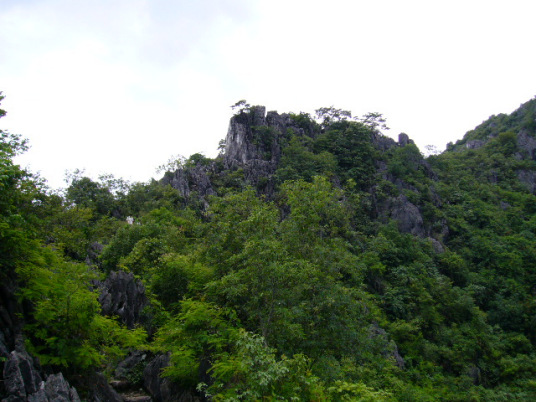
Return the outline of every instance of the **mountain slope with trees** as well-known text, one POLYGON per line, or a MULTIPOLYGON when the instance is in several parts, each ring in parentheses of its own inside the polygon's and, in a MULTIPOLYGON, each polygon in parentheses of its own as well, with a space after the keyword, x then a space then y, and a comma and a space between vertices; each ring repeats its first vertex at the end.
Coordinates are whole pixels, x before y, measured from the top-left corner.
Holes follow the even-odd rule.
MULTIPOLYGON (((107 175, 96 181, 75 171, 64 194, 48 191, 42 181, 14 164, 12 158, 26 146, 20 137, 2 131, 1 185, 2 335, 0 346, 5 387, 0 389, 1 396, 15 395, 9 381, 14 353, 40 358, 34 370, 44 382, 60 371, 82 396, 96 400, 95 375, 134 389, 144 387, 155 400, 347 400, 402 401, 533 400, 536 396, 536 241, 536 100, 532 99, 510 115, 492 116, 443 153, 425 158, 407 135, 401 133, 397 142, 381 134, 386 122, 377 112, 356 119, 347 111, 330 107, 318 109, 317 115, 267 112, 264 107, 238 102, 219 156, 213 159, 198 154, 176 161, 160 181, 130 184, 107 175)), ((25 387, 28 395, 38 391, 25 387)))

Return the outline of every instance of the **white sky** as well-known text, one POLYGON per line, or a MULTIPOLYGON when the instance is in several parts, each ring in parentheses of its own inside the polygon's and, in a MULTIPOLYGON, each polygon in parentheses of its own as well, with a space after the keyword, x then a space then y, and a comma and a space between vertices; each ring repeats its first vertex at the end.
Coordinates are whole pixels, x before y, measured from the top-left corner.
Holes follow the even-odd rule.
POLYGON ((310 112, 327 105, 350 110, 357 116, 372 111, 383 113, 391 129, 386 134, 395 138, 403 130, 422 148, 431 143, 443 150, 446 143, 457 140, 492 114, 509 113, 536 95, 536 54, 534 21, 536 0, 449 0, 353 0, 289 0, 0 0, 0 89, 6 97, 1 106, 9 113, 0 122, 0 128, 29 138, 32 149, 18 161, 43 175, 53 187, 62 186, 65 170, 84 169, 90 174, 108 173, 138 182, 159 177, 154 169, 175 154, 188 156, 198 151, 214 158, 219 140, 225 137, 232 112, 229 106, 241 99, 281 112, 310 112))

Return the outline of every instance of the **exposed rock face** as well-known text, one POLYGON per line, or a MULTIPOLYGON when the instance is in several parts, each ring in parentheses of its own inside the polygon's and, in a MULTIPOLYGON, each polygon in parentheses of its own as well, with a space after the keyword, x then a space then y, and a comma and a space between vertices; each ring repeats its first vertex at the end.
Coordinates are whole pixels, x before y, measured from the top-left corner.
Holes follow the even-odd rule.
POLYGON ((536 171, 526 170, 521 170, 519 171, 518 172, 518 179, 526 186, 528 190, 534 194, 536 193, 536 171))
POLYGON ((11 396, 25 399, 30 395, 37 392, 42 381, 41 376, 34 366, 33 359, 24 351, 18 351, 16 350, 11 352, 7 361, 4 367, 4 380, 6 392, 11 396))
POLYGON ((467 149, 478 149, 484 146, 486 142, 482 140, 469 140, 471 141, 467 141, 465 145, 467 149))
POLYGON ((390 340, 388 335, 386 331, 375 323, 369 328, 370 333, 370 337, 375 339, 378 343, 382 350, 382 354, 386 357, 392 357, 399 368, 404 368, 405 362, 403 358, 400 354, 397 347, 396 343, 392 340, 390 340))
POLYGON ((314 125, 302 127, 287 114, 279 114, 273 110, 267 113, 265 106, 254 106, 245 111, 241 112, 231 118, 225 142, 225 149, 221 157, 223 164, 219 166, 215 163, 206 165, 200 164, 179 169, 174 172, 167 172, 161 182, 167 184, 178 190, 183 197, 188 198, 194 192, 206 201, 206 196, 216 194, 209 177, 222 173, 222 168, 226 171, 235 171, 242 168, 244 183, 263 189, 264 194, 272 194, 274 189, 273 177, 281 156, 281 139, 288 135, 289 129, 299 135, 315 136, 314 125))
POLYGON ((49 376, 45 382, 41 384, 39 395, 36 395, 36 398, 42 396, 43 390, 46 397, 46 399, 29 399, 29 401, 35 400, 36 401, 65 402, 79 402, 80 399, 76 390, 74 387, 70 387, 69 383, 64 379, 62 373, 58 373, 49 376))
POLYGON ((75 388, 71 387, 68 382, 64 379, 62 373, 54 374, 47 377, 46 381, 43 381, 40 373, 34 361, 23 348, 22 346, 17 346, 18 350, 12 351, 9 358, 4 367, 4 381, 5 391, 8 396, 1 401, 22 401, 45 402, 51 401, 58 402, 79 402, 80 399, 75 388))
POLYGON ((225 169, 234 170, 239 168, 243 169, 245 182, 249 185, 257 186, 262 192, 270 197, 273 193, 275 188, 274 175, 282 155, 282 145, 283 139, 288 138, 290 131, 299 136, 307 136, 313 138, 317 132, 314 124, 299 123, 288 114, 279 114, 274 111, 270 111, 264 116, 265 108, 261 106, 254 106, 249 113, 241 113, 232 117, 226 139, 226 148, 223 156, 225 169))
POLYGON ((201 197, 205 197, 209 195, 214 195, 215 193, 207 173, 210 168, 199 164, 197 166, 187 169, 179 169, 174 172, 167 172, 162 181, 164 185, 169 184, 174 188, 178 190, 182 197, 188 198, 193 191, 197 192, 201 197))
POLYGON ((144 383, 145 387, 149 392, 155 402, 193 402, 202 400, 198 395, 194 395, 189 391, 182 390, 179 386, 168 379, 161 376, 162 369, 166 367, 170 364, 170 355, 159 355, 152 360, 146 367, 144 371, 144 383))
POLYGON ((388 209, 390 212, 390 217, 398 222, 399 230, 404 233, 410 233, 417 236, 424 237, 425 233, 423 218, 418 208, 408 200, 406 196, 402 195, 391 199, 389 205, 388 209))
POLYGON ((100 268, 102 264, 99 261, 99 255, 101 254, 104 247, 103 245, 97 242, 92 242, 94 243, 91 243, 88 249, 88 253, 84 262, 88 265, 92 266, 96 266, 100 268))
POLYGON ((521 130, 517 136, 517 144, 519 151, 516 155, 519 159, 525 159, 536 160, 536 138, 530 136, 527 130, 521 130))
POLYGON ((243 165, 248 161, 254 159, 259 159, 259 144, 256 144, 254 140, 255 139, 254 128, 266 125, 266 117, 265 119, 266 109, 264 106, 253 106, 249 112, 242 112, 236 115, 231 118, 226 139, 226 143, 224 160, 227 166, 231 166, 235 164, 243 165))
POLYGON ((400 133, 398 137, 398 145, 401 146, 405 146, 409 144, 414 144, 414 141, 410 139, 408 135, 404 133, 400 133))
POLYGON ((98 282, 97 285, 100 290, 99 301, 101 305, 103 314, 109 316, 118 316, 122 322, 130 329, 134 328, 140 319, 141 312, 148 302, 144 286, 140 280, 135 279, 133 274, 121 271, 111 272, 108 278, 103 282, 98 282))

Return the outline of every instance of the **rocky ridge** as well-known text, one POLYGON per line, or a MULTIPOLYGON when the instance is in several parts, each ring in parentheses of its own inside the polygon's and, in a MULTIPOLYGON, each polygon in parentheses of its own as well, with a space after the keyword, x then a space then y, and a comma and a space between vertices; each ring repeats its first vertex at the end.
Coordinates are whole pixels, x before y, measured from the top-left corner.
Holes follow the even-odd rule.
MULTIPOLYGON (((169 184, 187 199, 194 193, 201 198, 203 203, 208 207, 207 197, 216 194, 214 179, 237 172, 242 173, 243 183, 257 188, 259 192, 269 198, 273 198, 276 186, 275 174, 281 160, 283 149, 289 139, 289 133, 314 138, 321 133, 319 126, 300 123, 290 114, 272 111, 266 112, 265 106, 253 106, 233 116, 230 120, 223 152, 216 160, 210 163, 184 167, 172 172, 167 172, 161 181, 164 185, 169 184)), ((377 217, 384 221, 392 219, 398 222, 400 231, 423 237, 431 236, 430 230, 425 226, 419 206, 412 204, 402 193, 376 204, 377 217)), ((378 130, 372 130, 371 141, 375 149, 382 154, 394 148, 415 145, 406 133, 401 133, 397 141, 383 135, 378 130)), ((407 184, 386 173, 385 163, 376 160, 376 174, 393 183, 400 190, 410 188, 407 184)), ((430 177, 435 179, 435 175, 425 160, 418 161, 430 177)), ((374 195, 375 188, 368 190, 374 195)))

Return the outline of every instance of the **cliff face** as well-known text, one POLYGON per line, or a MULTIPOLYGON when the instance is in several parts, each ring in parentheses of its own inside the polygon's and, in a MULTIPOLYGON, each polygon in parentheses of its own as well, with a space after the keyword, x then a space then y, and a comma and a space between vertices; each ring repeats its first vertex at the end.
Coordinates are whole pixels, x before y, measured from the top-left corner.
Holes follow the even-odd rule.
POLYGON ((264 159, 260 156, 267 152, 271 152, 274 145, 274 141, 262 141, 263 139, 257 132, 258 128, 266 125, 266 108, 263 106, 253 106, 249 112, 243 112, 231 118, 225 142, 225 149, 224 158, 226 165, 230 167, 234 165, 245 165, 249 160, 264 159))
POLYGON ((188 198, 193 191, 204 199, 208 196, 216 194, 213 183, 214 178, 223 175, 240 170, 245 185, 257 186, 262 182, 263 193, 272 194, 275 187, 273 176, 278 166, 282 153, 283 143, 288 137, 290 132, 303 136, 313 137, 315 133, 313 127, 305 128, 292 119, 290 114, 279 114, 273 110, 266 113, 265 106, 254 106, 233 116, 230 120, 223 153, 215 162, 185 167, 172 172, 167 172, 162 180, 162 184, 169 184, 180 192, 183 197, 188 198))

